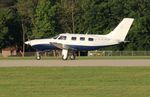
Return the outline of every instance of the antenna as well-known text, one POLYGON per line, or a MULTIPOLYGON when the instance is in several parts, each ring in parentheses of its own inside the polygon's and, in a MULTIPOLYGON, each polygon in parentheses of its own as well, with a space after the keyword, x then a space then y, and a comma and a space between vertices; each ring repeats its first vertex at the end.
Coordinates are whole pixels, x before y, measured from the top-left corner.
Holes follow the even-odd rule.
POLYGON ((89 33, 89 29, 86 33, 86 35, 89 33))

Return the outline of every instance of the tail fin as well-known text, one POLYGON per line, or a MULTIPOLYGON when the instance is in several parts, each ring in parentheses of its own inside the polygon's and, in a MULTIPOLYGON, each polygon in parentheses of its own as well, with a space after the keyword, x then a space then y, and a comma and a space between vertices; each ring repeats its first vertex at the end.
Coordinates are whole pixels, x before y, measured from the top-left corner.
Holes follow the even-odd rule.
POLYGON ((116 39, 120 41, 124 41, 127 34, 134 20, 133 18, 124 18, 119 24, 111 33, 107 34, 107 37, 114 39, 116 39))

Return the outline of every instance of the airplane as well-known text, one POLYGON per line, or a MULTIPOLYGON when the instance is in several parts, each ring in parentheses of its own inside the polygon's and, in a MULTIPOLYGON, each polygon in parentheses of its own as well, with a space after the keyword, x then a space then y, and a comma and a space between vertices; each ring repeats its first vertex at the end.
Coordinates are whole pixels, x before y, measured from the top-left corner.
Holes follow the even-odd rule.
POLYGON ((122 43, 122 42, 126 42, 125 39, 130 28, 134 20, 134 18, 124 18, 115 29, 108 34, 104 35, 85 34, 72 34, 66 33, 60 34, 51 38, 47 39, 37 39, 26 41, 25 44, 29 45, 35 49, 36 49, 36 59, 39 60, 41 59, 40 52, 50 51, 53 50, 58 49, 62 50, 62 59, 65 60, 66 60, 70 57, 71 60, 74 60, 76 57, 75 52, 78 51, 86 51, 97 50, 101 48, 110 46, 122 43), (68 54, 71 53, 70 55, 68 54))

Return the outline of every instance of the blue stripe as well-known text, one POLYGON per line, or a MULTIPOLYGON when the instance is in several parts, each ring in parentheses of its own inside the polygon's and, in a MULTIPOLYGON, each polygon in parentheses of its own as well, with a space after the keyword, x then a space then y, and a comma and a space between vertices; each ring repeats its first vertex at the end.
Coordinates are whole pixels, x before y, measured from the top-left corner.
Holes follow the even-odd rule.
POLYGON ((104 47, 106 46, 86 46, 74 45, 68 45, 69 47, 79 51, 84 51, 97 50, 104 47))
POLYGON ((33 45, 32 47, 39 51, 48 51, 56 49, 59 49, 54 46, 49 44, 39 44, 37 45, 33 45))
MULTIPOLYGON (((73 48, 75 50, 81 51, 85 51, 96 50, 104 47, 106 46, 88 46, 74 45, 66 45, 69 46, 71 48, 73 48)), ((37 45, 33 45, 32 47, 39 51, 48 51, 56 49, 60 49, 54 46, 55 45, 45 44, 39 44, 37 45)))

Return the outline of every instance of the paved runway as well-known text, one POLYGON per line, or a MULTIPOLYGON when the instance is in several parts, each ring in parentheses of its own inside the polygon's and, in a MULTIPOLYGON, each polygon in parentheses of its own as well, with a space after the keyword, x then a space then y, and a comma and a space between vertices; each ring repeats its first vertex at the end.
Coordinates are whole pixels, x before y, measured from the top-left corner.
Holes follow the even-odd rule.
POLYGON ((150 66, 150 60, 129 60, 125 59, 127 60, 69 60, 65 61, 61 60, 0 60, 0 67, 65 67, 65 66, 69 67, 84 66, 150 66))

